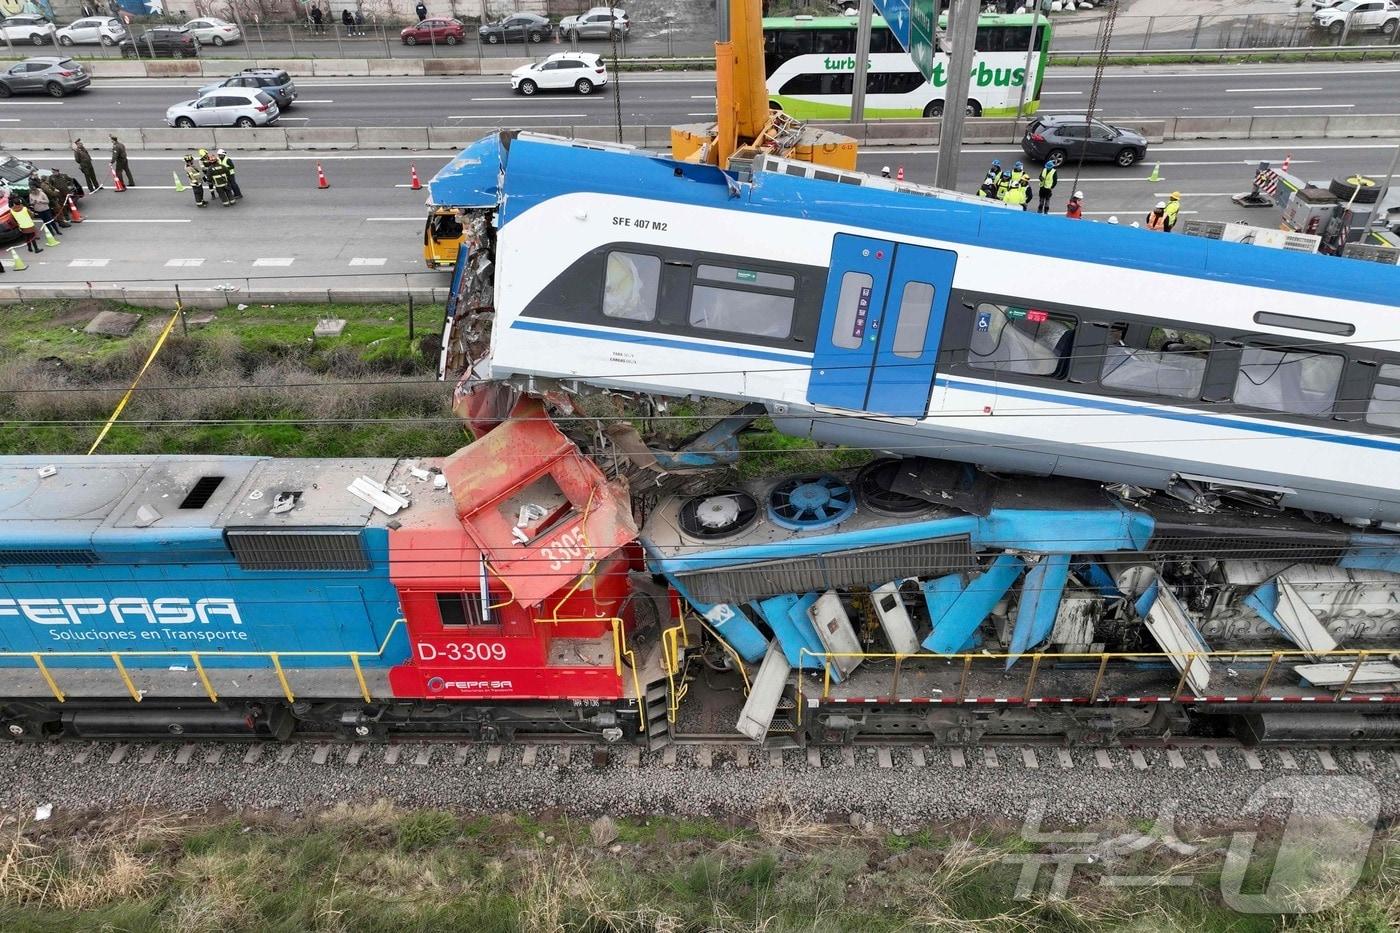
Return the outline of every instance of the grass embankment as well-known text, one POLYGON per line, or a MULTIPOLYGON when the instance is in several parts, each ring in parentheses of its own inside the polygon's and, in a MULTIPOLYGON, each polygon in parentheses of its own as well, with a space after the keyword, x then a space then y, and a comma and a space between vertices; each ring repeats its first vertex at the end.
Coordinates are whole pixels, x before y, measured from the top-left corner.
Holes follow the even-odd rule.
MULTIPOLYGON (((441 455, 461 447, 465 435, 450 408, 451 385, 435 381, 433 348, 408 339, 406 305, 279 305, 221 309, 214 320, 183 333, 178 324, 99 453, 188 453, 296 456, 368 456, 441 455), (344 318, 348 323, 341 337, 312 340, 312 331, 318 318, 344 318)), ((0 314, 0 450, 9 453, 85 453, 144 362, 169 313, 104 302, 56 302, 12 304, 0 314), (144 315, 140 328, 128 339, 87 335, 82 329, 99 310, 136 311, 144 315)), ((438 321, 420 317, 418 334, 431 333, 438 321)))
MULTIPOLYGON (((1322 912, 1291 917, 1234 914, 1220 902, 1220 855, 1182 857, 1154 848, 1126 863, 1111 859, 1078 868, 1066 898, 1041 890, 1024 899, 1014 896, 1021 865, 1004 859, 1029 851, 1014 832, 980 835, 931 828, 900 836, 795 822, 766 814, 743 826, 700 820, 623 821, 597 836, 586 821, 458 815, 435 811, 402 812, 378 805, 344 808, 298 820, 268 815, 207 821, 111 812, 61 823, 10 825, 1 831, 0 926, 11 932, 87 930, 237 933, 241 931, 560 931, 861 931, 1144 931, 1227 933, 1279 930, 1385 933, 1400 919, 1400 839, 1380 837, 1357 889, 1322 912), (1164 873, 1195 878, 1191 887, 1115 887, 1101 882, 1109 876, 1164 873)), ((1264 859, 1244 890, 1262 890, 1270 867, 1264 859)))

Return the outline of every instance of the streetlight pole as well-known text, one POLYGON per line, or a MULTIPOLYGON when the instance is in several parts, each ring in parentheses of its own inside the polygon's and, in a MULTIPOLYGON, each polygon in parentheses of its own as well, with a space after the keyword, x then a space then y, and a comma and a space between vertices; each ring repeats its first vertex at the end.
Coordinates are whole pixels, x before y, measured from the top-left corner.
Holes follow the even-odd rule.
POLYGON ((1030 84, 1032 80, 1032 67, 1033 55, 1038 43, 1039 28, 1041 12, 1041 5, 1040 0, 1033 0, 1034 11, 1030 37, 1027 48, 1024 70, 1024 75, 1019 97, 1016 119, 1020 119, 1024 114, 1030 84))
POLYGON ((963 131, 970 86, 972 66, 975 59, 975 43, 980 3, 976 0, 954 0, 949 9, 948 37, 949 49, 949 74, 940 126, 940 133, 934 185, 951 190, 956 189, 960 153, 963 143, 963 131))
POLYGON ((865 120, 865 106, 873 14, 873 0, 860 0, 856 37, 855 62, 851 95, 851 122, 858 124, 865 120))

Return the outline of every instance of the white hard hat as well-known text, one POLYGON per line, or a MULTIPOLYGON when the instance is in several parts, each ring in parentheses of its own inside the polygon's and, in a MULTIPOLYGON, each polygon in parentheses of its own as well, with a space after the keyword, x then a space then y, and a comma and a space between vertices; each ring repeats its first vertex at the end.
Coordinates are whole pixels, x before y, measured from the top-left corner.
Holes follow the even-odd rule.
POLYGON ((1132 221, 1130 226, 1133 228, 1140 228, 1140 223, 1136 221, 1132 221))
POLYGON ((1158 201, 1155 206, 1156 209, 1165 209, 1166 205, 1165 201, 1158 201))
POLYGON ((1084 195, 1082 191, 1077 190, 1074 193, 1073 197, 1077 199, 1083 199, 1084 195))
POLYGON ((881 167, 881 172, 887 174, 891 172, 891 168, 887 165, 881 167))
POLYGON ((1112 224, 1118 224, 1119 222, 1118 218, 1117 219, 1116 215, 1108 217, 1107 223, 1112 224))

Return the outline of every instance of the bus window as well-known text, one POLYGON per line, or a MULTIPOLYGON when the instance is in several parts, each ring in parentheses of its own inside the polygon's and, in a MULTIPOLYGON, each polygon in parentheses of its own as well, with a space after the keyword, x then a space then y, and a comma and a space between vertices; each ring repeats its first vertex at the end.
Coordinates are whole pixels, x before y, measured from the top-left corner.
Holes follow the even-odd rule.
POLYGON ((813 53, 813 32, 804 30, 786 30, 778 32, 776 52, 785 60, 795 56, 813 53))
POLYGON ((854 31, 846 29, 847 30, 822 30, 813 32, 814 52, 820 54, 848 54, 854 51, 854 31))

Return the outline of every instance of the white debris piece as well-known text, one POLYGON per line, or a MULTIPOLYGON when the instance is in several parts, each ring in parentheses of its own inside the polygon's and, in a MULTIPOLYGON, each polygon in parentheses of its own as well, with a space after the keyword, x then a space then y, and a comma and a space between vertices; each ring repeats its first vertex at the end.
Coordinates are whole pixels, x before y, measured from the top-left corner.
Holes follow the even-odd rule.
POLYGON ((34 819, 38 821, 48 820, 51 816, 53 811, 53 804, 46 803, 36 806, 34 819))
POLYGON ((47 465, 38 469, 38 474, 40 478, 47 478, 56 474, 57 472, 57 467, 53 465, 47 465))
POLYGON ((410 474, 415 478, 421 481, 427 481, 431 475, 428 470, 417 467, 410 468, 410 474))
POLYGON ((409 506, 410 502, 406 496, 390 490, 383 484, 367 476, 360 476, 347 487, 348 492, 375 508, 387 514, 392 515, 409 506))

